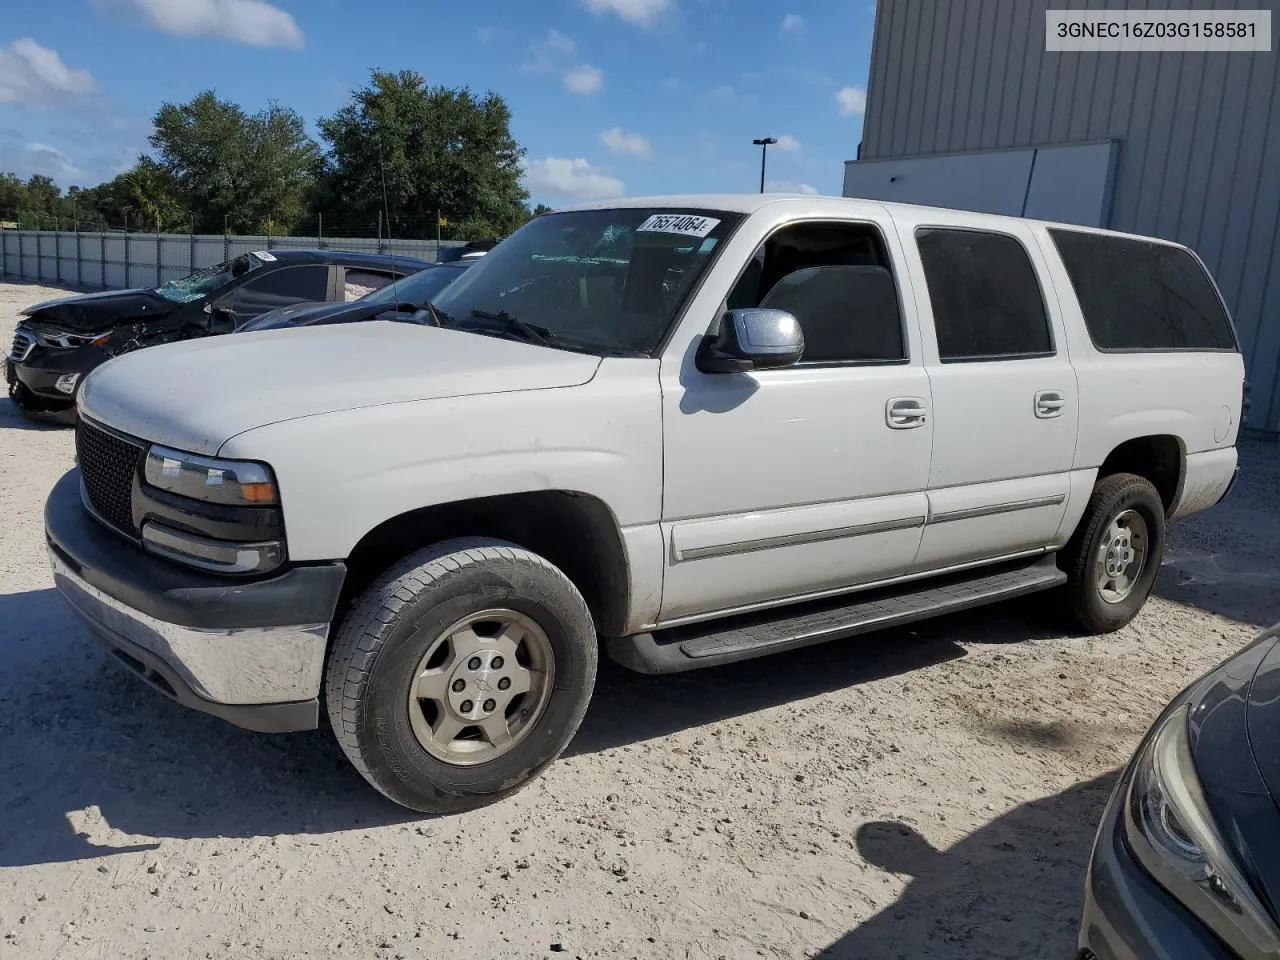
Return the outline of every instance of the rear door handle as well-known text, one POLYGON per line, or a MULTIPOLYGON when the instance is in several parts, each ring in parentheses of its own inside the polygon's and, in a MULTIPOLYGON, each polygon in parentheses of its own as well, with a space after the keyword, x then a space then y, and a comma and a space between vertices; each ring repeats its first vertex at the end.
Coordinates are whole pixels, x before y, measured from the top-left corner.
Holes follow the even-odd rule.
POLYGON ((1060 416, 1067 404, 1062 392, 1055 390, 1046 390, 1035 393, 1035 414, 1037 418, 1045 419, 1060 416))
POLYGON ((886 423, 892 429, 909 429, 923 426, 927 421, 927 407, 923 399, 913 397, 891 398, 886 405, 886 423))

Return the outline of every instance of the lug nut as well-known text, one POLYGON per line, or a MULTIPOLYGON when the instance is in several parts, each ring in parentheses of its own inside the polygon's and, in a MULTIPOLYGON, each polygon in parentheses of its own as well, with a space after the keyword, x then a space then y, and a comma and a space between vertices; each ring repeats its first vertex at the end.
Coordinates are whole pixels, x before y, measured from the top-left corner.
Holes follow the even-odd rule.
POLYGON ((455 692, 462 692, 465 688, 465 682, 461 679, 456 679, 452 685, 452 690, 455 692))
POLYGON ((460 712, 465 714, 471 712, 474 708, 474 703, 470 700, 465 700, 460 707, 460 712))
POLYGON ((473 671, 478 670, 481 666, 481 659, 477 656, 473 656, 468 662, 468 668, 473 671))
POLYGON ((491 667, 494 669, 501 669, 504 663, 503 657, 499 656, 495 656, 491 662, 491 667))
POLYGON ((487 699, 483 704, 483 709, 486 713, 491 712, 496 708, 496 703, 494 699, 487 699))
POLYGON ((511 684, 510 678, 504 677, 499 679, 498 684, 498 689, 504 691, 510 688, 511 684))

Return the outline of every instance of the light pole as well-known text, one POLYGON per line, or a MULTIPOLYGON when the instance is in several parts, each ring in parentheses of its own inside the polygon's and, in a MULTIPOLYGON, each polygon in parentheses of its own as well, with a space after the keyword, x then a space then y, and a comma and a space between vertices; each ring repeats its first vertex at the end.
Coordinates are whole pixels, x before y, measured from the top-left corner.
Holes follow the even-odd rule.
POLYGON ((763 194, 765 185, 765 172, 768 146, 778 142, 777 138, 768 137, 768 138, 753 139, 753 144, 761 147, 762 151, 760 191, 763 194))

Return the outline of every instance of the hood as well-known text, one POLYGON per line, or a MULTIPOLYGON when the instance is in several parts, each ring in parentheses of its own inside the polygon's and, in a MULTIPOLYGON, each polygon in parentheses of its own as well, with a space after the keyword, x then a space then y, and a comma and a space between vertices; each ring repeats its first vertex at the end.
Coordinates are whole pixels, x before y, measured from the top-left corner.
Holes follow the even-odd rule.
POLYGON ((25 309, 21 313, 38 321, 46 321, 72 331, 100 332, 118 323, 167 314, 181 305, 156 294, 151 289, 140 289, 109 291, 41 302, 25 309))
POLYGON ((601 358, 488 336, 396 322, 374 321, 368 323, 325 325, 206 338, 164 345, 119 356, 98 368, 85 379, 78 400, 83 413, 125 433, 192 452, 213 455, 229 438, 255 427, 286 420, 380 404, 574 386, 590 381, 601 358))
POLYGON ((297 325, 319 317, 351 307, 354 303, 333 303, 320 301, 318 302, 301 302, 269 311, 244 322, 233 332, 242 333, 297 325))
POLYGON ((1256 762, 1269 791, 1280 808, 1280 643, 1275 643, 1261 663, 1250 687, 1247 712, 1247 729, 1256 762))
POLYGON ((1274 627, 1202 678, 1188 692, 1192 709, 1190 730, 1192 755, 1205 794, 1223 836, 1234 849, 1237 861, 1280 919, 1280 733, 1280 648, 1274 627))

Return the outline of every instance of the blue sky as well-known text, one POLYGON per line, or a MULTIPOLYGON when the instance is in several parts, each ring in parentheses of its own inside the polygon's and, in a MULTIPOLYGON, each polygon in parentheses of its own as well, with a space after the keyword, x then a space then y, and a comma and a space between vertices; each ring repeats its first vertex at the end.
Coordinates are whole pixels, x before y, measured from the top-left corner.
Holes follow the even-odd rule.
POLYGON ((753 191, 759 188, 759 151, 750 140, 773 135, 782 141, 769 151, 770 188, 839 194, 844 160, 853 158, 860 138, 874 14, 872 0, 296 0, 5 0, 0 25, 0 170, 51 175, 64 186, 107 180, 146 149, 151 117, 162 101, 183 101, 208 87, 254 111, 273 98, 298 110, 310 124, 336 110, 373 69, 415 69, 432 83, 494 90, 511 104, 514 136, 527 148, 526 182, 535 200, 555 205, 582 199, 655 193, 753 191))

